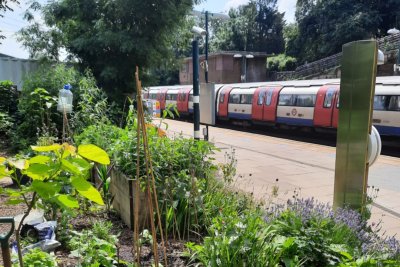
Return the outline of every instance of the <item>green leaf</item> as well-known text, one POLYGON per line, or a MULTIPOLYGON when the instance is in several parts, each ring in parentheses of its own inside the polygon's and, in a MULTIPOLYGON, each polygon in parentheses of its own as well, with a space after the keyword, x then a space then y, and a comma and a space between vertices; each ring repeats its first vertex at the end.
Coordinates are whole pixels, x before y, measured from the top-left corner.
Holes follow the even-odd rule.
POLYGON ((92 166, 89 162, 84 159, 80 158, 71 158, 73 159, 69 160, 73 164, 77 167, 78 167, 81 172, 89 170, 92 166))
POLYGON ((48 166, 43 164, 33 164, 26 170, 22 173, 27 175, 34 180, 43 180, 49 177, 50 175, 50 171, 53 169, 48 166))
POLYGON ((41 155, 37 155, 39 156, 36 156, 30 159, 29 162, 30 164, 34 164, 36 163, 41 164, 45 164, 49 162, 50 161, 50 157, 45 156, 41 155))
POLYGON ((49 199, 55 195, 60 191, 61 187, 59 184, 52 182, 43 182, 38 180, 34 180, 32 183, 32 187, 39 195, 40 196, 45 199, 49 199))
POLYGON ((31 146, 32 150, 39 152, 43 152, 58 151, 62 146, 58 144, 52 144, 54 145, 46 146, 31 146))
POLYGON ((0 166, 0 179, 8 177, 12 174, 12 171, 9 170, 5 167, 7 166, 1 165, 0 166))
POLYGON ((86 145, 80 145, 78 148, 78 154, 85 158, 90 160, 101 164, 108 165, 110 164, 110 160, 109 157, 106 152, 102 149, 94 145, 90 144, 86 145))
POLYGON ((24 202, 24 200, 22 199, 8 199, 5 203, 5 204, 10 205, 17 205, 24 202))
POLYGON ((56 200, 63 206, 66 208, 79 208, 79 204, 77 200, 78 199, 76 199, 69 195, 59 194, 61 195, 56 196, 56 200))
POLYGON ((0 157, 0 164, 4 163, 6 160, 6 158, 4 157, 0 157))
POLYGON ((84 179, 80 177, 74 177, 76 178, 72 178, 71 184, 81 195, 94 202, 101 205, 105 205, 104 204, 103 200, 98 190, 89 183, 89 182, 84 179))
POLYGON ((19 160, 14 160, 16 161, 10 160, 9 159, 9 164, 13 166, 18 169, 23 170, 28 168, 29 166, 29 162, 27 160, 21 159, 19 160))
POLYGON ((77 167, 69 161, 64 159, 61 160, 61 161, 63 169, 71 173, 76 175, 80 175, 81 172, 80 171, 78 167, 77 167))

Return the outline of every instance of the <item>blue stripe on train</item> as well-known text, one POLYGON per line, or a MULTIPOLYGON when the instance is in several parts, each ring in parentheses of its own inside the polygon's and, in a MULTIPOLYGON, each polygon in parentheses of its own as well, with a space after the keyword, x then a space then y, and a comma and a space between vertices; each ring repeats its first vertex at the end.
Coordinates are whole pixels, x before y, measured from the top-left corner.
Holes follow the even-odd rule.
POLYGON ((308 126, 313 126, 313 120, 309 119, 290 118, 286 117, 277 117, 277 123, 285 124, 290 125, 308 126))
POLYGON ((193 113, 194 112, 192 108, 191 110, 189 107, 189 113, 193 113))
POLYGON ((235 113, 229 112, 228 114, 228 118, 237 119, 246 120, 250 120, 251 118, 251 114, 235 113))
POLYGON ((385 135, 400 136, 400 127, 385 126, 375 125, 374 125, 378 131, 380 135, 385 135))

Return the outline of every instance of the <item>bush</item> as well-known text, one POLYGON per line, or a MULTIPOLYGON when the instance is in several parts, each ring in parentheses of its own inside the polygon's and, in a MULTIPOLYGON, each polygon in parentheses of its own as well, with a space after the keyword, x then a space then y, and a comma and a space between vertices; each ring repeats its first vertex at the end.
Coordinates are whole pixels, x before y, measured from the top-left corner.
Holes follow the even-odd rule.
POLYGON ((281 54, 276 56, 267 58, 267 67, 269 71, 294 71, 297 65, 297 61, 294 57, 286 56, 285 54, 281 54))
POLYGON ((16 87, 14 87, 12 82, 10 81, 0 81, 0 112, 2 112, 6 113, 10 116, 12 116, 16 113, 17 109, 18 97, 18 93, 16 87))
MULTIPOLYGON (((57 267, 58 265, 56 260, 55 257, 37 248, 35 248, 25 254, 23 257, 24 266, 35 267, 57 267)), ((19 264, 15 264, 12 266, 20 266, 19 264)))
POLYGON ((74 111, 70 120, 69 127, 66 127, 67 136, 71 137, 73 130, 80 131, 85 127, 95 122, 102 121, 107 121, 108 108, 106 95, 96 87, 96 83, 92 75, 88 71, 84 76, 74 69, 63 64, 56 65, 43 65, 39 70, 27 77, 24 81, 24 85, 18 106, 19 112, 19 118, 17 122, 16 132, 13 137, 13 145, 15 149, 23 149, 27 148, 29 144, 35 144, 39 138, 46 139, 51 143, 51 140, 56 140, 61 137, 63 126, 62 114, 56 110, 58 95, 59 91, 64 85, 68 83, 72 85, 72 91, 74 95, 74 111))

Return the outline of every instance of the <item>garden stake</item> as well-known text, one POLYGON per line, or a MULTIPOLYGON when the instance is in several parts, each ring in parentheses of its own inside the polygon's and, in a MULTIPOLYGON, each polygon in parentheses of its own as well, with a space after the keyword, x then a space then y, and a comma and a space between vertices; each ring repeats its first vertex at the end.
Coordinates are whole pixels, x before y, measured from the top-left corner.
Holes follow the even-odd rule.
POLYGON ((11 224, 11 228, 8 233, 4 234, 0 234, 0 239, 2 254, 4 267, 11 267, 11 261, 9 243, 9 239, 12 234, 14 230, 15 226, 14 218, 12 217, 4 217, 0 218, 0 224, 11 224))
MULTIPOLYGON (((138 129, 142 129, 143 140, 143 144, 146 170, 147 180, 146 178, 147 193, 147 197, 151 216, 154 214, 153 207, 153 197, 156 210, 156 213, 158 221, 158 225, 160 230, 161 240, 164 252, 164 263, 167 267, 167 260, 166 247, 164 239, 163 229, 161 221, 161 217, 159 208, 154 176, 152 163, 150 151, 149 149, 145 122, 144 117, 144 113, 141 94, 141 82, 139 79, 139 71, 137 66, 136 68, 136 73, 135 73, 137 89, 137 119, 138 129), (153 196, 151 193, 152 190, 153 196)), ((153 239, 153 245, 155 262, 155 266, 159 266, 158 257, 158 251, 157 246, 156 231, 153 218, 151 218, 151 223, 153 239)), ((138 172, 139 164, 137 164, 137 176, 138 172)), ((140 143, 140 139, 138 135, 138 144, 140 143)), ((138 159, 139 157, 139 150, 138 152, 138 159)), ((138 196, 137 194, 136 198, 137 200, 138 196)))

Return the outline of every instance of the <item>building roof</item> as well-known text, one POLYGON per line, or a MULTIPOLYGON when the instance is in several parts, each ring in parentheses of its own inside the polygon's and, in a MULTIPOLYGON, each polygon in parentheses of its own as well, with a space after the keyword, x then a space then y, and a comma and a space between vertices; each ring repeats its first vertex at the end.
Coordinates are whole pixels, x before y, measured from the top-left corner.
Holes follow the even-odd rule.
MULTIPOLYGON (((217 52, 209 53, 209 58, 212 57, 224 55, 233 56, 236 54, 247 55, 252 55, 255 57, 263 57, 263 58, 272 56, 274 55, 263 52, 242 51, 241 51, 221 51, 217 52)), ((192 57, 186 57, 185 60, 189 60, 193 58, 192 57)), ((204 54, 199 56, 200 58, 204 58, 205 56, 204 54)))

